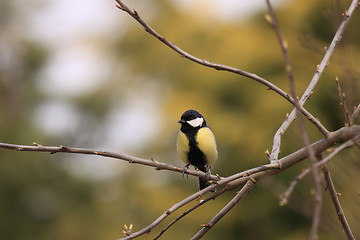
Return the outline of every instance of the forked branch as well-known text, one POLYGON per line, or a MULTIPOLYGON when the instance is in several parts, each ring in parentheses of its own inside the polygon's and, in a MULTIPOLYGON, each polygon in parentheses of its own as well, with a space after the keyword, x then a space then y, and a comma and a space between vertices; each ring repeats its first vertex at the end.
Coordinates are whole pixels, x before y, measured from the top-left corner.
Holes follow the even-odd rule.
POLYGON ((248 194, 255 185, 257 181, 251 178, 250 178, 233 199, 226 204, 224 208, 219 211, 207 224, 202 224, 202 229, 191 238, 191 240, 196 240, 200 239, 218 222, 228 213, 248 194))
MULTIPOLYGON (((193 194, 172 206, 168 209, 152 223, 143 229, 128 236, 121 239, 133 239, 144 234, 148 233, 164 220, 170 215, 185 205, 219 186, 225 186, 226 190, 229 191, 241 186, 250 180, 254 180, 258 181, 267 176, 276 174, 290 167, 307 158, 309 154, 305 147, 281 159, 276 163, 268 164, 260 166, 237 173, 228 177, 223 178, 206 188, 193 194)), ((97 155, 114 159, 121 159, 129 162, 157 168, 158 167, 164 167, 161 169, 172 171, 181 172, 181 169, 177 170, 173 166, 158 162, 139 158, 127 155, 91 149, 85 149, 61 146, 57 147, 48 146, 44 146, 34 143, 34 146, 19 145, 3 143, 0 143, 0 148, 18 151, 24 151, 56 153, 69 153, 78 154, 97 155)), ((349 127, 345 127, 331 133, 328 138, 324 138, 310 145, 316 155, 335 145, 355 138, 360 135, 360 126, 356 125, 349 127)), ((187 170, 187 173, 197 176, 199 175, 198 171, 194 171, 187 170)), ((355 140, 348 144, 355 144, 355 140)))
MULTIPOLYGON (((272 90, 278 94, 289 102, 296 107, 296 100, 289 94, 284 91, 274 84, 263 78, 255 74, 247 72, 243 70, 225 65, 216 63, 213 63, 203 59, 198 58, 194 56, 183 50, 176 45, 165 38, 158 33, 145 22, 140 16, 137 11, 131 10, 120 0, 115 0, 118 4, 117 7, 128 14, 135 19, 138 23, 142 25, 147 32, 158 39, 183 57, 201 65, 218 70, 225 71, 237 74, 256 81, 265 86, 270 90, 272 90)), ((317 127, 322 134, 326 137, 328 136, 329 132, 320 122, 317 118, 316 118, 301 105, 300 107, 298 104, 299 111, 312 123, 317 127)))
MULTIPOLYGON (((321 62, 317 67, 314 75, 307 88, 300 99, 299 103, 302 107, 308 99, 312 94, 314 89, 318 82, 323 72, 327 66, 332 55, 336 47, 342 39, 342 36, 354 12, 357 8, 359 4, 358 0, 352 0, 352 1, 348 9, 343 15, 343 19, 334 36, 321 62)), ((285 132, 296 117, 296 108, 294 108, 290 114, 288 114, 285 120, 279 128, 274 136, 272 150, 269 158, 271 162, 272 161, 276 161, 279 157, 281 144, 281 137, 285 132)))

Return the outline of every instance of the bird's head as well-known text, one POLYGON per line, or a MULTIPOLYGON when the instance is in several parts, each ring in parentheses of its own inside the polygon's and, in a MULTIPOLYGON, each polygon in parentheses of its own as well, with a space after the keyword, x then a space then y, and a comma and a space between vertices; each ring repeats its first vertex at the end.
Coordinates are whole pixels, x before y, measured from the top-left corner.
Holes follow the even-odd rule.
POLYGON ((182 114, 181 118, 178 122, 182 125, 182 128, 199 128, 204 127, 206 126, 206 122, 202 115, 198 112, 194 110, 188 110, 182 114))

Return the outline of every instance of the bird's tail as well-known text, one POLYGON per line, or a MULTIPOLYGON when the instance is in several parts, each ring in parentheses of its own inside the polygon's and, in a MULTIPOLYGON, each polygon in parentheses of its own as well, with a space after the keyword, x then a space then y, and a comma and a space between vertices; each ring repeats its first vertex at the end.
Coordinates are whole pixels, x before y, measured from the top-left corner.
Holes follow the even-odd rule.
POLYGON ((199 190, 201 190, 209 186, 210 185, 211 185, 207 179, 204 179, 199 177, 199 190))
POLYGON ((206 166, 200 166, 202 167, 197 167, 199 170, 205 173, 206 173, 206 178, 202 178, 200 177, 198 178, 199 184, 199 190, 201 190, 211 185, 210 181, 209 183, 210 177, 210 168, 204 167, 206 166))

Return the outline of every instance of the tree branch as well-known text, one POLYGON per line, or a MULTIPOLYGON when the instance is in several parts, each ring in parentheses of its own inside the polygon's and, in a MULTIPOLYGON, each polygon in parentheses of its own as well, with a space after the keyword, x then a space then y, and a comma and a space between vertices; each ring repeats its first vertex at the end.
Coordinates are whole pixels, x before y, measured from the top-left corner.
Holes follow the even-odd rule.
MULTIPOLYGON (((355 239, 353 235, 342 208, 337 196, 337 194, 334 186, 332 180, 330 173, 327 168, 325 164, 343 149, 350 147, 356 144, 359 139, 359 135, 353 137, 354 138, 347 141, 338 147, 333 150, 328 156, 322 159, 312 166, 307 168, 292 181, 288 188, 280 197, 280 205, 282 206, 286 204, 290 195, 297 184, 297 183, 311 171, 313 167, 317 168, 321 167, 324 173, 327 186, 338 216, 338 218, 341 223, 345 233, 349 239, 355 239)), ((317 237, 314 234, 311 238, 317 237)))
POLYGON ((173 225, 188 214, 190 213, 201 206, 207 202, 211 200, 213 200, 227 191, 227 189, 225 188, 221 189, 223 190, 217 192, 211 196, 206 199, 202 200, 197 204, 191 208, 184 212, 165 227, 154 239, 155 240, 159 239, 165 232, 166 231, 173 225))
MULTIPOLYGON (((280 205, 282 206, 286 204, 287 204, 288 200, 289 197, 299 181, 303 179, 312 169, 312 167, 310 166, 302 171, 289 185, 289 186, 285 192, 280 195, 280 205)), ((351 139, 342 144, 336 148, 328 155, 320 161, 316 163, 314 167, 318 168, 325 164, 337 154, 341 151, 355 144, 355 142, 357 139, 357 137, 353 138, 355 139, 351 139)))
MULTIPOLYGON (((351 127, 344 127, 334 132, 331 132, 328 138, 324 138, 312 144, 308 147, 311 147, 316 155, 320 154, 329 148, 333 146, 350 140, 353 142, 358 140, 358 136, 360 136, 360 125, 354 125, 351 127)), ((281 167, 280 169, 268 169, 263 171, 259 171, 255 173, 251 173, 252 169, 248 170, 253 178, 257 181, 264 177, 269 175, 273 175, 285 170, 290 167, 305 159, 309 157, 309 153, 305 147, 304 147, 282 158, 277 161, 281 167)), ((249 178, 244 176, 241 178, 235 178, 235 180, 228 183, 227 187, 230 189, 235 188, 245 183, 249 178)), ((227 177, 217 182, 218 185, 222 183, 222 181, 226 181, 229 177, 227 177)), ((265 164, 267 165, 262 165, 262 167, 274 165, 272 164, 265 164)), ((316 164, 315 167, 319 167, 316 164)))
MULTIPOLYGON (((306 148, 303 148, 279 160, 275 163, 272 163, 260 166, 237 173, 228 177, 223 178, 212 185, 204 189, 193 194, 172 206, 153 222, 141 230, 121 239, 124 240, 133 239, 149 232, 159 224, 172 213, 205 193, 210 191, 216 188, 216 184, 220 186, 226 184, 226 189, 229 191, 241 186, 251 179, 255 179, 257 181, 267 176, 277 174, 305 159, 310 155, 306 148)), ((351 127, 345 127, 331 133, 328 138, 324 138, 310 145, 316 155, 335 145, 349 140, 354 138, 360 134, 360 126, 354 125, 351 127)))
MULTIPOLYGON (((256 81, 264 85, 270 90, 272 90, 281 96, 289 102, 294 106, 296 106, 296 100, 287 93, 272 83, 263 78, 262 78, 255 74, 247 72, 243 70, 225 65, 221 64, 213 63, 196 57, 188 53, 177 46, 159 34, 144 21, 135 10, 131 10, 120 0, 115 0, 119 5, 116 6, 121 10, 127 13, 132 17, 140 24, 144 27, 145 31, 158 39, 183 57, 201 65, 218 70, 225 71, 237 74, 248 78, 256 81)), ((302 106, 298 106, 300 111, 310 122, 314 124, 325 137, 330 133, 320 122, 317 118, 316 118, 302 106)))
MULTIPOLYGON (((323 58, 319 65, 316 67, 316 71, 306 90, 305 91, 299 101, 299 105, 303 106, 308 99, 312 93, 320 78, 323 72, 327 66, 330 58, 336 47, 340 41, 345 30, 352 16, 358 5, 358 0, 353 0, 349 7, 347 11, 345 12, 343 20, 335 34, 333 39, 330 45, 327 49, 326 53, 323 58)), ((280 153, 281 137, 288 128, 293 120, 296 118, 296 109, 295 107, 289 115, 288 115, 283 123, 274 135, 273 144, 272 150, 270 156, 270 161, 276 161, 280 153)))
POLYGON ((343 228, 346 235, 349 240, 355 240, 355 238, 348 223, 343 210, 339 201, 337 192, 336 191, 329 171, 327 167, 325 166, 324 165, 323 170, 328 190, 330 195, 337 214, 339 220, 343 228))
POLYGON ((288 49, 287 44, 284 40, 281 33, 279 26, 277 22, 275 13, 269 0, 266 1, 268 7, 269 15, 264 16, 274 30, 282 51, 286 70, 290 84, 290 89, 292 96, 295 100, 296 113, 298 125, 303 139, 304 145, 306 146, 311 162, 311 167, 314 179, 314 183, 316 191, 314 197, 314 205, 313 218, 311 232, 310 236, 310 240, 316 239, 318 229, 320 222, 320 216, 322 203, 321 180, 318 169, 313 166, 317 161, 316 157, 313 150, 310 146, 310 140, 307 131, 306 131, 304 122, 300 114, 300 105, 297 99, 294 76, 291 63, 288 54, 288 49))
MULTIPOLYGON (((195 193, 175 204, 156 219, 153 223, 141 230, 121 239, 132 239, 149 232, 172 213, 192 201, 219 186, 226 184, 226 189, 231 190, 244 184, 251 178, 257 181, 267 176, 276 174, 296 164, 309 156, 309 154, 305 147, 281 159, 277 162, 264 165, 243 171, 222 179, 202 190, 195 193)), ((45 146, 35 143, 35 146, 19 145, 3 143, 0 143, 0 148, 9 150, 24 151, 58 153, 67 153, 93 155, 97 155, 126 161, 130 163, 135 163, 160 169, 182 173, 183 169, 170 165, 151 160, 144 159, 122 154, 96 150, 92 149, 66 147, 64 146, 55 147, 51 146, 45 146)), ((328 138, 324 138, 310 145, 316 155, 335 145, 352 139, 360 134, 360 125, 354 125, 350 127, 345 127, 331 133, 328 138)), ((192 175, 205 177, 198 171, 186 170, 184 172, 192 175)), ((215 180, 219 178, 216 176, 211 177, 215 180)))
MULTIPOLYGON (((288 45, 286 41, 284 39, 281 33, 280 28, 278 24, 276 16, 271 4, 270 0, 266 0, 269 12, 269 15, 265 15, 265 17, 268 22, 273 29, 279 42, 282 53, 284 59, 285 67, 288 77, 290 84, 290 90, 292 97, 296 100, 297 97, 295 83, 293 70, 292 66, 288 52, 288 45)), ((299 109, 298 105, 296 107, 299 109)))
POLYGON ((311 157, 310 156, 311 164, 311 172, 312 172, 315 189, 314 197, 313 215, 312 220, 312 224, 310 232, 309 240, 317 240, 318 238, 318 231, 320 224, 321 215, 322 203, 322 196, 321 179, 319 171, 319 169, 315 167, 315 166, 317 159, 314 154, 313 150, 310 147, 308 150, 311 157))
MULTIPOLYGON (((0 148, 18 151, 43 152, 47 152, 51 154, 60 153, 71 153, 78 154, 95 155, 126 161, 129 163, 143 165, 155 168, 155 170, 165 170, 177 172, 184 174, 187 174, 199 177, 206 177, 206 174, 200 171, 188 169, 182 167, 178 167, 173 165, 160 162, 153 160, 154 159, 149 160, 128 155, 124 154, 93 149, 69 147, 61 145, 57 147, 58 146, 44 146, 34 142, 33 145, 35 146, 24 145, 20 145, 4 143, 0 143, 0 148)), ((215 175, 211 175, 210 179, 215 181, 220 179, 215 175)))
POLYGON ((202 224, 202 229, 191 238, 191 240, 196 240, 200 239, 218 222, 231 210, 248 194, 255 185, 256 181, 251 178, 250 178, 242 188, 231 201, 227 202, 229 203, 221 210, 206 224, 202 224))
POLYGON ((351 117, 351 121, 354 122, 356 118, 357 118, 360 111, 360 104, 358 104, 358 106, 354 108, 354 111, 351 117))
POLYGON ((171 214, 187 204, 203 195, 208 192, 216 188, 216 185, 220 185, 219 186, 227 184, 225 188, 227 192, 228 191, 232 190, 236 187, 238 187, 238 185, 235 186, 228 184, 229 182, 242 179, 244 181, 243 184, 248 180, 249 176, 257 173, 280 168, 278 163, 269 164, 260 166, 244 171, 243 171, 222 179, 211 185, 193 194, 179 202, 175 204, 167 210, 153 222, 144 228, 130 235, 118 240, 124 240, 133 239, 147 233, 151 232, 153 228, 154 228, 164 220, 171 214))
POLYGON ((340 101, 340 105, 342 108, 344 112, 347 126, 351 126, 352 125, 352 121, 348 110, 347 107, 346 100, 346 96, 344 92, 342 90, 338 77, 336 77, 336 84, 339 96, 340 101))

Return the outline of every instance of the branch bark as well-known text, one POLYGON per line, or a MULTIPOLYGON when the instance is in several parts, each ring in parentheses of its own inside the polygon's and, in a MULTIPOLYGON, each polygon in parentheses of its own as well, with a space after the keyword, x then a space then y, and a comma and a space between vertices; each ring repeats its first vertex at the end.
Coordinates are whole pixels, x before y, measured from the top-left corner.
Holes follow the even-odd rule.
MULTIPOLYGON (((323 72, 327 66, 332 55, 336 47, 339 43, 346 28, 354 12, 359 4, 358 0, 352 0, 352 1, 348 9, 345 13, 342 22, 336 32, 321 62, 317 67, 314 75, 307 88, 300 99, 299 103, 302 107, 311 95, 321 76, 323 72)), ((292 122, 296 117, 296 108, 294 108, 291 113, 287 116, 285 120, 274 135, 272 151, 269 157, 270 161, 276 161, 280 153, 281 137, 288 128, 292 122)))
MULTIPOLYGON (((282 206, 286 204, 287 204, 288 200, 289 197, 299 181, 304 178, 307 174, 311 172, 312 168, 311 166, 302 171, 289 185, 289 186, 285 192, 280 195, 280 205, 282 206)), ((355 136, 354 138, 349 140, 337 147, 328 155, 319 161, 314 165, 314 167, 319 168, 321 167, 334 157, 337 154, 341 151, 352 146, 352 145, 356 144, 358 137, 355 136)))
POLYGON ((335 187, 332 180, 331 175, 327 167, 325 166, 324 165, 323 170, 328 190, 332 200, 334 206, 336 211, 336 213, 341 224, 347 237, 347 239, 351 240, 355 240, 355 238, 348 223, 343 210, 339 201, 337 191, 336 193, 335 187))
MULTIPOLYGON (((354 125, 350 127, 344 127, 334 132, 331 132, 328 138, 324 138, 316 142, 312 143, 309 147, 311 147, 316 155, 319 155, 327 149, 336 145, 350 140, 347 146, 356 144, 357 139, 360 135, 360 125, 354 125)), ((273 175, 285 170, 288 168, 309 157, 309 153, 306 147, 304 147, 282 158, 277 161, 281 167, 280 169, 270 169, 255 173, 250 175, 257 181, 264 177, 269 175, 273 175)), ((248 177, 243 177, 229 183, 227 187, 230 188, 234 188, 239 186, 245 183, 244 181, 248 180, 248 177)), ((221 183, 222 181, 226 181, 227 177, 217 182, 217 184, 221 183)), ((272 164, 262 165, 267 166, 272 164)), ((317 165, 314 166, 318 167, 317 165)))
POLYGON ((196 240, 200 239, 218 222, 244 198, 251 190, 255 185, 256 183, 257 182, 251 179, 246 182, 246 183, 242 188, 230 202, 221 210, 206 224, 202 225, 202 229, 191 238, 191 240, 196 240))
POLYGON ((201 206, 207 202, 211 200, 213 200, 227 191, 227 189, 225 188, 221 189, 223 190, 217 192, 211 196, 206 199, 202 200, 197 204, 191 208, 184 212, 178 217, 175 219, 162 230, 154 239, 155 240, 159 239, 165 232, 166 231, 173 225, 188 214, 190 213, 201 206))
MULTIPOLYGON (((175 204, 167 210, 153 222, 145 228, 121 239, 133 239, 144 234, 148 233, 171 214, 192 201, 219 186, 225 185, 226 190, 229 191, 241 186, 250 180, 254 180, 258 181, 267 176, 277 174, 305 159, 310 155, 306 148, 303 148, 281 159, 274 163, 263 165, 240 172, 225 178, 222 178, 213 184, 202 190, 195 193, 175 204)), ((123 160, 129 162, 162 169, 182 173, 182 168, 181 168, 151 160, 144 159, 122 154, 96 150, 92 149, 76 148, 61 146, 57 147, 51 146, 44 146, 34 143, 36 145, 32 146, 0 143, 0 148, 9 150, 20 151, 42 152, 55 153, 67 153, 93 155, 97 155, 110 158, 123 160)), ((337 144, 351 140, 360 135, 360 125, 354 125, 350 127, 345 127, 329 134, 329 138, 324 138, 310 145, 316 155, 337 144)), ((199 171, 186 170, 186 173, 196 176, 200 176, 199 171)), ((214 178, 219 178, 216 176, 211 176, 214 178)))
MULTIPOLYGON (((61 145, 59 146, 45 146, 34 142, 33 146, 27 145, 21 145, 5 143, 0 143, 0 148, 18 151, 39 152, 46 152, 51 154, 60 153, 71 153, 75 154, 96 155, 124 161, 134 164, 138 164, 147 166, 155 168, 155 170, 165 170, 177 172, 182 174, 186 174, 204 178, 207 175, 201 171, 193 170, 168 164, 156 161, 152 159, 150 160, 128 155, 125 154, 106 151, 93 149, 69 147, 61 145)), ((217 175, 210 175, 210 179, 216 181, 220 179, 217 175)))
MULTIPOLYGON (((140 24, 144 27, 145 31, 158 39, 183 57, 201 65, 212 68, 218 70, 225 71, 237 74, 256 81, 265 86, 270 90, 272 90, 278 94, 289 102, 296 107, 296 101, 294 98, 274 84, 263 78, 255 74, 247 72, 243 70, 225 65, 211 62, 196 57, 183 50, 176 45, 165 38, 158 33, 152 28, 139 16, 138 12, 134 10, 130 10, 121 0, 115 0, 119 5, 116 6, 121 10, 127 13, 132 17, 140 24)), ((310 122, 314 124, 326 138, 329 133, 329 131, 320 123, 319 119, 316 118, 301 105, 298 105, 299 110, 310 122)))

